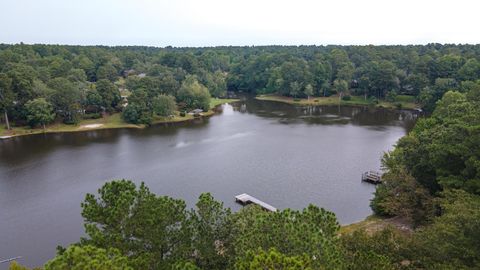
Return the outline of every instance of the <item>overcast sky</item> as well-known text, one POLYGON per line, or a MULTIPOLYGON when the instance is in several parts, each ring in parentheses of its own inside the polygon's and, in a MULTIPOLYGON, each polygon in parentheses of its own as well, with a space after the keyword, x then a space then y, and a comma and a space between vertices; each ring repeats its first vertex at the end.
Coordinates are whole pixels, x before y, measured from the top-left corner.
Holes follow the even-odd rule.
POLYGON ((431 0, 296 0, 289 1, 275 0, 80 0, 0 0, 0 43, 37 43, 99 45, 204 46, 233 45, 277 45, 376 44, 424 44, 432 42, 445 43, 480 43, 480 0, 429 1, 431 0))

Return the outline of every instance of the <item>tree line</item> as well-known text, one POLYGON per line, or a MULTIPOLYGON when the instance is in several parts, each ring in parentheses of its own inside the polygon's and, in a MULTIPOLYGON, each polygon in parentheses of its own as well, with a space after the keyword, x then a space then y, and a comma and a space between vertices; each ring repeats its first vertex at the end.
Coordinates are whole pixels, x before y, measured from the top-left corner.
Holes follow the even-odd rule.
POLYGON ((226 73, 218 66, 203 60, 198 59, 191 54, 173 54, 163 50, 145 51, 132 48, 122 48, 43 45, 17 45, 0 45, 0 108, 3 120, 9 129, 11 123, 18 125, 44 126, 56 120, 69 124, 76 124, 82 119, 99 118, 102 113, 122 112, 124 119, 128 122, 138 124, 149 124, 155 116, 167 117, 181 111, 196 109, 208 110, 210 105, 210 97, 224 97, 226 90, 226 73))
POLYGON ((151 123, 154 116, 168 116, 180 111, 195 109, 209 109, 209 97, 223 97, 226 90, 250 92, 258 94, 273 93, 297 98, 301 97, 337 95, 341 98, 353 95, 363 96, 373 104, 380 99, 394 100, 398 94, 413 96, 426 111, 433 111, 436 102, 450 89, 464 89, 480 77, 480 45, 447 45, 436 44, 404 46, 282 46, 187 48, 128 46, 124 47, 5 44, 0 44, 0 106, 5 124, 42 126, 56 120, 70 124, 76 123, 83 118, 96 118, 101 113, 123 112, 124 120, 133 123, 151 123))

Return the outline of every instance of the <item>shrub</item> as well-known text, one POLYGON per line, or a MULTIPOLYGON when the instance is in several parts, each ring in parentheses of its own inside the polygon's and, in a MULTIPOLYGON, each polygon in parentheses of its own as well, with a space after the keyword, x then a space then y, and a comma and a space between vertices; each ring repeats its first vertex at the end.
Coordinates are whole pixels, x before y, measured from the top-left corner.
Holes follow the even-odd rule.
POLYGON ((375 97, 370 97, 368 100, 369 103, 372 104, 378 104, 379 103, 377 98, 375 97))
POLYGON ((98 119, 102 117, 101 113, 87 113, 89 114, 84 114, 83 117, 83 119, 98 119))
POLYGON ((346 101, 350 101, 351 100, 351 96, 350 95, 346 95, 342 97, 342 100, 346 101))
POLYGON ((180 114, 181 117, 185 117, 186 116, 186 112, 185 111, 181 111, 180 114))
POLYGON ((387 93, 385 99, 390 102, 395 102, 395 101, 397 97, 397 93, 395 91, 391 91, 387 93))
POLYGON ((153 109, 154 111, 157 115, 165 117, 174 114, 174 113, 176 109, 176 104, 175 99, 173 96, 163 95, 159 95, 153 99, 153 109))
POLYGON ((294 98, 293 101, 298 102, 300 102, 302 100, 298 98, 294 98))

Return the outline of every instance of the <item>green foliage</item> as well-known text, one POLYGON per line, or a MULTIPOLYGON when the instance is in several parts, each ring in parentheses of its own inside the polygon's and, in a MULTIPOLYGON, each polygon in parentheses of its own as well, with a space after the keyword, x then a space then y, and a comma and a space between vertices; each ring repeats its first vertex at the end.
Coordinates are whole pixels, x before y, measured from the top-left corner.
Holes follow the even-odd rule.
POLYGON ((184 103, 187 109, 196 109, 198 108, 207 111, 210 105, 210 94, 207 88, 200 83, 198 81, 195 77, 191 76, 186 78, 179 90, 177 97, 178 101, 184 103))
POLYGON ((232 218, 230 209, 225 209, 222 203, 215 201, 213 197, 208 193, 204 193, 200 197, 196 205, 197 210, 193 211, 191 218, 194 233, 193 238, 193 247, 196 252, 195 257, 196 264, 202 269, 225 269, 228 263, 228 257, 231 247, 232 218))
POLYGON ((397 75, 396 68, 392 62, 385 60, 380 61, 373 61, 366 64, 366 65, 359 69, 359 86, 363 91, 369 95, 379 98, 385 97, 388 92, 397 90, 399 87, 399 81, 397 75))
POLYGON ((480 77, 480 63, 477 59, 473 58, 467 61, 458 71, 458 76, 460 80, 467 81, 471 81, 478 80, 480 77))
POLYGON ((98 119, 102 118, 102 114, 100 113, 89 113, 84 115, 83 114, 83 119, 98 119))
POLYGON ((389 91, 391 92, 388 92, 385 99, 390 102, 395 102, 397 98, 397 93, 393 91, 389 91))
POLYGON ((415 234, 415 246, 411 248, 419 268, 436 269, 478 269, 480 265, 480 197, 460 190, 450 190, 443 193, 440 202, 442 215, 436 218, 431 226, 426 227, 415 234))
POLYGON ((399 141, 395 150, 383 160, 385 165, 390 170, 402 166, 423 186, 432 194, 443 188, 452 188, 463 189, 471 193, 480 194, 479 159, 477 154, 480 150, 478 126, 480 122, 480 113, 478 103, 474 98, 469 100, 465 97, 472 94, 472 91, 465 94, 455 92, 447 92, 439 102, 431 118, 419 120, 413 132, 399 141))
POLYGON ((163 117, 169 116, 174 114, 176 110, 176 105, 175 98, 171 96, 163 95, 159 95, 153 99, 152 104, 154 113, 160 116, 165 116, 163 117))
POLYGON ((262 250, 255 251, 248 251, 244 258, 240 258, 235 265, 235 269, 240 270, 255 270, 259 269, 272 270, 311 270, 311 259, 307 255, 299 256, 287 256, 279 252, 273 248, 266 252, 262 250))
POLYGON ((96 90, 101 97, 101 103, 103 107, 110 111, 117 106, 120 101, 120 93, 117 87, 111 82, 105 79, 103 79, 96 82, 96 90))
POLYGON ((310 96, 314 95, 314 90, 312 85, 311 84, 307 84, 305 87, 304 91, 304 95, 305 95, 309 98, 310 96))
POLYGON ((8 111, 12 109, 14 106, 15 94, 12 89, 12 79, 9 78, 6 74, 2 73, 0 73, 0 110, 3 111, 5 119, 6 124, 8 129, 10 128, 9 124, 8 115, 8 111))
POLYGON ((44 268, 46 270, 83 270, 87 269, 104 270, 132 270, 132 267, 128 266, 128 262, 126 257, 122 256, 118 250, 112 249, 107 250, 88 245, 80 246, 72 245, 63 252, 47 263, 44 268))
POLYGON ((91 111, 98 112, 99 110, 104 104, 102 97, 95 88, 91 90, 87 91, 86 98, 85 102, 86 102, 87 107, 87 111, 91 111))
MULTIPOLYGON (((118 82, 121 75, 126 81, 117 85, 132 92, 143 88, 150 102, 159 95, 173 95, 179 102, 179 107, 207 109, 208 92, 215 97, 223 96, 226 90, 239 90, 256 93, 274 93, 298 98, 316 96, 328 96, 336 92, 342 96, 348 92, 382 100, 392 92, 415 96, 425 111, 432 112, 437 101, 449 90, 463 90, 463 82, 473 83, 480 78, 479 45, 430 44, 422 46, 268 46, 242 47, 186 48, 120 47, 37 45, 4 45, 0 49, 0 94, 0 108, 3 112, 3 117, 21 125, 26 119, 25 103, 36 98, 45 98, 54 105, 55 113, 67 123, 76 123, 79 118, 78 113, 85 110, 91 112, 120 110, 118 90, 105 82, 118 82), (187 88, 200 89, 204 85, 208 90, 192 91, 187 88), (198 85, 193 84, 191 77, 197 77, 198 85), (97 92, 93 92, 92 85, 96 85, 97 92), (97 94, 103 98, 100 102, 97 94)), ((151 118, 138 103, 128 114, 132 115, 139 114, 135 122, 149 123, 151 118)), ((146 107, 151 113, 154 107, 150 105, 146 107)))
POLYGON ((166 269, 174 263, 178 258, 185 258, 188 253, 190 236, 188 228, 185 202, 167 197, 158 197, 151 193, 147 187, 142 183, 138 189, 132 181, 121 180, 107 183, 98 191, 98 198, 91 194, 87 194, 86 198, 82 205, 82 215, 85 220, 85 229, 89 238, 82 241, 103 248, 117 248, 123 256, 127 256, 131 265, 138 269, 166 269))
POLYGON ((376 214, 383 215, 398 215, 406 218, 415 225, 420 225, 420 224, 428 221, 433 215, 434 210, 433 205, 432 198, 427 190, 418 183, 412 176, 407 173, 404 169, 401 168, 397 170, 393 169, 382 176, 383 183, 376 189, 375 197, 372 201, 371 205, 376 214))
POLYGON ((171 269, 174 270, 202 270, 194 264, 190 262, 179 261, 178 263, 177 261, 171 269))
POLYGON ((30 269, 17 263, 16 261, 12 261, 8 269, 11 270, 30 270, 30 269))
POLYGON ((53 121, 55 117, 55 113, 53 111, 53 106, 47 101, 43 98, 38 98, 27 102, 25 105, 27 112, 27 119, 32 126, 38 125, 42 125, 43 127, 47 124, 53 121))
POLYGON ((342 96, 348 91, 348 82, 344 80, 338 79, 334 81, 333 86, 333 90, 335 91, 342 96))
POLYGON ((256 207, 246 207, 235 216, 233 252, 235 257, 243 257, 247 255, 248 251, 254 251, 258 249, 267 250, 271 248, 275 248, 280 252, 288 256, 302 256, 304 253, 316 258, 312 263, 314 267, 337 268, 342 264, 342 260, 337 244, 337 231, 339 227, 334 214, 318 207, 311 205, 302 211, 296 211, 288 209, 278 212, 273 213, 264 211, 256 207))
POLYGON ((225 95, 227 87, 226 84, 226 74, 225 74, 220 71, 217 71, 212 74, 210 73, 206 73, 206 80, 205 84, 208 89, 210 93, 213 97, 222 97, 225 95))
POLYGON ((138 124, 143 124, 150 125, 153 119, 152 102, 149 98, 147 92, 143 89, 138 89, 132 93, 129 97, 127 106, 124 110, 122 114, 124 120, 129 123, 138 124))
POLYGON ((82 98, 82 94, 78 86, 68 80, 60 77, 50 80, 47 85, 53 90, 49 97, 49 101, 53 104, 55 111, 64 118, 64 122, 68 124, 72 124, 77 123, 79 119, 78 114, 81 108, 82 98))
POLYGON ((104 80, 102 79, 108 80, 112 82, 114 82, 118 76, 117 71, 114 66, 110 63, 106 63, 106 64, 99 67, 96 73, 96 76, 97 80, 104 80))
POLYGON ((409 237, 401 234, 393 228, 387 227, 387 228, 369 235, 365 231, 361 230, 355 231, 351 234, 346 235, 341 238, 341 244, 345 253, 345 257, 347 262, 347 269, 353 269, 363 270, 372 269, 395 269, 400 268, 401 262, 410 258, 409 246, 410 242, 409 237))
MULTIPOLYGON (((433 218, 433 223, 409 234, 390 227, 369 233, 359 230, 339 236, 338 231, 339 226, 334 214, 312 205, 300 212, 288 209, 277 212, 268 212, 256 206, 248 206, 236 213, 232 213, 208 193, 201 194, 194 210, 187 211, 185 202, 167 197, 160 197, 150 192, 143 182, 138 189, 132 181, 119 180, 106 183, 98 192, 98 197, 88 193, 82 205, 82 212, 88 237, 66 249, 59 249, 57 256, 45 265, 45 270, 64 269, 237 269, 350 269, 356 270, 383 269, 476 269, 480 264, 479 250, 480 232, 480 197, 460 190, 451 190, 444 192, 439 200, 441 215, 433 218)), ((397 194, 404 196, 405 191, 397 189, 397 194)), ((395 176, 387 176, 387 184, 395 176)))

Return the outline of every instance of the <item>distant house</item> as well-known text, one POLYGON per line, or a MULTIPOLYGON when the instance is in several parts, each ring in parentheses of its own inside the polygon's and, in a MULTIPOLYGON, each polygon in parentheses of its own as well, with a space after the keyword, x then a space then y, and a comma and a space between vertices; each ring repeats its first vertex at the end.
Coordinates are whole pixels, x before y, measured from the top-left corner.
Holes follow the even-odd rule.
POLYGON ((203 112, 203 110, 201 109, 197 109, 193 110, 189 113, 192 114, 199 114, 203 112))

